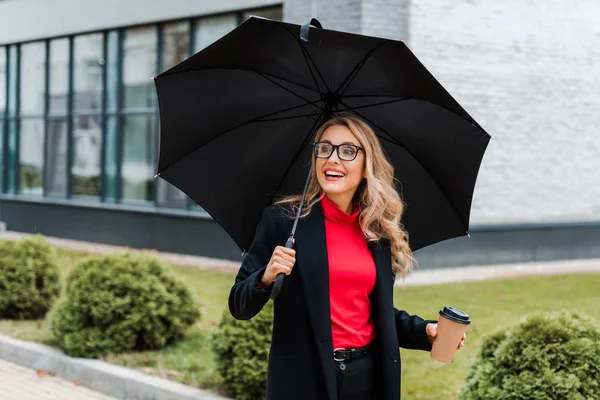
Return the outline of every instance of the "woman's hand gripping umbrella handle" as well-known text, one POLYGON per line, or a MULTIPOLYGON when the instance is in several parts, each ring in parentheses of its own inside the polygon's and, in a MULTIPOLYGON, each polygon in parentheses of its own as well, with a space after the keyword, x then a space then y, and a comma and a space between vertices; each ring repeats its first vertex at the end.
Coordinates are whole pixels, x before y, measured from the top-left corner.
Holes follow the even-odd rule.
MULTIPOLYGON (((273 300, 277 299, 279 295, 284 282, 285 274, 283 273, 279 273, 276 277, 276 279, 273 286, 271 290, 270 298, 273 300)), ((286 248, 293 249, 294 244, 293 241, 293 237, 290 237, 286 242, 284 247, 286 248)))

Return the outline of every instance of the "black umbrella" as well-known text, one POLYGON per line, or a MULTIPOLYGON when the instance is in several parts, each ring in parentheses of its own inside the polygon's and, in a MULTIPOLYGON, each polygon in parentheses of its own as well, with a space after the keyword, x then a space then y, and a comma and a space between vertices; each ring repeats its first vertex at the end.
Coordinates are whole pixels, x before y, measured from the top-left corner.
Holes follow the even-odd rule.
MULTIPOLYGON (((309 23, 302 26, 253 17, 210 46, 155 78, 159 101, 161 133, 158 172, 161 177, 186 193, 212 216, 244 251, 248 249, 263 208, 281 194, 298 194, 303 188, 309 170, 313 136, 317 127, 334 112, 351 111, 370 124, 377 134, 396 169, 396 178, 401 182, 402 196, 408 207, 402 221, 410 236, 410 245, 413 250, 447 239, 468 234, 469 220, 473 191, 481 161, 490 137, 424 67, 403 42, 321 29, 309 29, 309 23)), ((310 24, 321 27, 314 18, 310 24)))

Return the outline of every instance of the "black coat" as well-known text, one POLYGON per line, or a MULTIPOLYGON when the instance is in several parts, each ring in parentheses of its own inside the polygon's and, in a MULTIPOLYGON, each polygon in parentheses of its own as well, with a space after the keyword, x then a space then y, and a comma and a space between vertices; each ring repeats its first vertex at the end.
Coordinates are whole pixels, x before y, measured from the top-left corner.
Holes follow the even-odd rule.
MULTIPOLYGON (((324 218, 320 208, 320 204, 316 204, 309 215, 299 220, 295 237, 296 263, 290 275, 286 277, 279 297, 274 306, 273 334, 268 369, 267 400, 337 400, 329 299, 329 279, 324 218)), ((389 244, 381 242, 369 245, 376 265, 377 279, 371 296, 372 316, 376 332, 376 355, 380 365, 377 375, 381 381, 377 383, 385 400, 398 400, 400 396, 400 358, 399 347, 429 351, 431 347, 424 331, 428 321, 393 308, 393 276, 389 244)), ((269 299, 269 291, 257 285, 269 261, 275 246, 284 244, 289 235, 293 221, 274 205, 264 210, 251 247, 241 266, 229 297, 229 309, 236 319, 249 319, 258 313, 269 299)))

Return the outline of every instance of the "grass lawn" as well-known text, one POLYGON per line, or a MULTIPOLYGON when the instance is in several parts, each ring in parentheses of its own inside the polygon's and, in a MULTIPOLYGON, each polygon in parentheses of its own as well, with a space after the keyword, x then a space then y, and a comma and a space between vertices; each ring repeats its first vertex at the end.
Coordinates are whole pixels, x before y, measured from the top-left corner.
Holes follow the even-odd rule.
MULTIPOLYGON (((397 288, 395 294, 396 307, 429 319, 437 319, 437 311, 446 304, 468 311, 473 322, 467 333, 468 337, 465 348, 456 354, 453 364, 447 365, 431 360, 426 352, 402 350, 402 398, 406 400, 427 399, 437 400, 454 399, 483 336, 513 324, 525 315, 538 310, 571 309, 578 310, 600 321, 600 274, 580 274, 566 276, 536 277, 469 283, 397 288)), ((233 275, 204 271, 188 267, 172 266, 173 272, 189 286, 202 312, 202 318, 196 325, 190 328, 186 339, 161 351, 134 353, 105 357, 108 362, 135 368, 145 372, 165 377, 194 386, 216 389, 213 373, 214 365, 208 341, 209 336, 225 308, 229 290, 233 281, 233 275)), ((56 346, 46 321, 14 321, 0 320, 0 331, 15 337, 56 346)), ((86 255, 59 250, 59 256, 62 275, 66 276, 72 264, 86 255)))

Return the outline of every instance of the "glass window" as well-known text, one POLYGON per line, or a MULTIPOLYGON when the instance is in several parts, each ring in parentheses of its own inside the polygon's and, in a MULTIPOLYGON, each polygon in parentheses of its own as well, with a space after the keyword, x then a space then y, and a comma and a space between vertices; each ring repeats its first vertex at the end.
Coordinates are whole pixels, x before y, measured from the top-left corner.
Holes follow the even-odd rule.
POLYGON ((194 26, 194 52, 197 52, 211 44, 237 27, 238 23, 237 15, 233 14, 203 18, 196 20, 194 26))
POLYGON ((8 114, 12 116, 16 115, 17 111, 17 64, 18 50, 17 45, 13 45, 9 47, 8 72, 8 114))
POLYGON ((50 114, 66 114, 68 106, 69 65, 69 39, 58 39, 50 41, 49 69, 49 93, 48 97, 50 114))
POLYGON ((115 117, 108 117, 106 123, 106 137, 104 159, 105 157, 105 199, 109 201, 116 201, 117 183, 117 139, 118 119, 115 117))
MULTIPOLYGON (((185 22, 164 25, 163 33, 163 47, 162 62, 163 70, 167 70, 187 58, 189 53, 189 23, 185 22)), ((162 179, 156 179, 156 186, 157 194, 156 199, 159 206, 182 208, 187 207, 187 198, 185 194, 178 189, 162 179)))
POLYGON ((46 190, 48 196, 61 197, 65 197, 67 192, 67 130, 68 128, 66 119, 52 119, 47 122, 47 139, 45 172, 46 190))
POLYGON ((44 140, 44 119, 22 119, 20 122, 19 165, 19 172, 20 192, 24 194, 43 195, 43 172, 44 140))
POLYGON ((119 33, 116 31, 112 31, 108 33, 107 42, 107 58, 106 62, 107 68, 107 99, 106 97, 107 105, 106 109, 110 112, 115 112, 117 108, 118 88, 118 78, 119 56, 119 33))
POLYGON ((283 11, 282 7, 272 7, 270 8, 266 8, 246 11, 244 14, 244 20, 248 19, 251 16, 258 16, 274 20, 281 21, 283 20, 283 11))
POLYGON ((43 115, 44 111, 45 93, 45 67, 46 63, 45 46, 44 42, 37 42, 26 44, 21 46, 20 71, 19 81, 20 85, 20 111, 21 115, 43 115))
POLYGON ((4 174, 4 143, 5 139, 4 124, 4 119, 7 105, 6 100, 7 83, 6 79, 7 65, 6 47, 0 46, 0 194, 3 190, 4 174))
POLYGON ((154 84, 151 78, 156 75, 157 59, 157 35, 155 27, 142 27, 125 31, 123 43, 123 108, 148 108, 156 106, 156 100, 154 84))
MULTIPOLYGON (((6 48, 1 46, 0 47, 0 119, 5 115, 7 103, 6 102, 7 81, 6 79, 7 65, 6 48)), ((2 132, 0 129, 0 137, 2 137, 2 132)))
POLYGON ((8 124, 8 135, 7 150, 8 158, 7 162, 8 170, 8 193, 16 193, 16 185, 17 155, 17 120, 10 120, 8 124))
POLYGON ((155 174, 157 149, 158 140, 157 135, 157 125, 155 117, 151 115, 123 117, 123 151, 122 174, 122 199, 125 201, 153 201, 154 197, 153 178, 155 174))
POLYGON ((71 171, 73 179, 73 195, 78 196, 99 196, 100 192, 101 170, 102 126, 102 121, 100 116, 78 116, 73 119, 73 163, 71 171))
POLYGON ((74 111, 82 111, 92 113, 101 112, 102 106, 103 76, 103 71, 105 63, 103 56, 103 34, 92 34, 90 35, 77 36, 74 40, 74 53, 73 68, 74 78, 73 82, 74 86, 74 92, 73 105, 74 111))
POLYGON ((2 193, 4 189, 4 169, 5 171, 4 162, 4 145, 5 147, 4 141, 5 135, 4 128, 5 126, 4 121, 0 116, 0 193, 2 193))
POLYGON ((162 66, 163 70, 166 70, 174 66, 188 57, 189 53, 189 23, 185 22, 165 24, 163 31, 163 41, 162 66))

